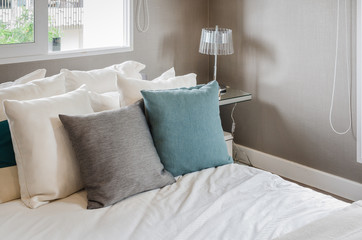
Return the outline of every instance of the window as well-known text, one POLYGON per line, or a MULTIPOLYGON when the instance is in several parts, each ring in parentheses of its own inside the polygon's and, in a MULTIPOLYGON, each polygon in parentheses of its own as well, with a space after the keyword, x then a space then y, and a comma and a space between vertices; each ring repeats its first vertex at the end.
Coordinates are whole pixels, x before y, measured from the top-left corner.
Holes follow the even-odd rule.
POLYGON ((132 50, 132 23, 131 18, 132 4, 132 0, 105 0, 103 1, 91 0, 0 0, 0 63, 7 63, 49 59, 110 53, 132 50))

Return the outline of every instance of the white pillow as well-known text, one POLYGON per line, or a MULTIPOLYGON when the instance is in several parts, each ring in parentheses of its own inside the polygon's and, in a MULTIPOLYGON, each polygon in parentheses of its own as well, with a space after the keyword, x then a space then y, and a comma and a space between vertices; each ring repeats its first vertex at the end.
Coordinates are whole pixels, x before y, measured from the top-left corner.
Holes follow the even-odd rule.
POLYGON ((136 102, 141 99, 142 99, 141 90, 153 90, 170 89, 184 87, 191 87, 196 85, 196 74, 191 73, 183 76, 179 76, 165 80, 161 81, 148 81, 123 77, 118 75, 117 83, 120 96, 120 106, 127 106, 132 104, 136 102))
POLYGON ((101 94, 89 91, 91 102, 92 107, 95 112, 99 112, 109 110, 119 109, 120 108, 119 99, 119 93, 117 92, 109 92, 101 94))
POLYGON ((24 84, 15 85, 11 87, 0 89, 0 121, 6 120, 6 117, 4 113, 2 101, 7 99, 12 100, 27 100, 57 95, 65 93, 64 83, 65 79, 63 74, 59 74, 53 76, 41 79, 31 81, 31 82, 24 84))
POLYGON ((162 81, 167 80, 171 78, 174 78, 176 76, 175 73, 174 67, 171 68, 163 73, 158 77, 152 80, 153 81, 162 81))
MULTIPOLYGON (((5 121, 6 117, 3 106, 3 100, 7 99, 14 100, 26 100, 39 98, 62 94, 65 93, 64 82, 64 76, 61 74, 59 74, 54 76, 38 80, 33 81, 29 83, 19 85, 15 85, 4 89, 0 89, 0 121, 5 121)), ((0 169, 0 203, 2 203, 16 199, 20 198, 20 193, 17 166, 8 166, 0 169)), ((1 159, 6 162, 10 161, 7 159, 1 159)))
POLYGON ((12 82, 5 82, 0 84, 0 89, 10 87, 14 85, 22 84, 38 79, 44 78, 46 73, 46 69, 39 69, 37 70, 32 72, 12 82))
POLYGON ((142 75, 139 73, 146 67, 144 64, 134 61, 125 61, 125 62, 118 64, 113 65, 109 67, 108 68, 115 71, 119 74, 125 76, 123 77, 128 77, 133 78, 142 79, 142 75))
POLYGON ((132 77, 142 79, 142 77, 139 72, 145 68, 145 65, 141 63, 133 61, 127 61, 120 64, 116 64, 102 69, 98 69, 87 71, 82 71, 63 69, 59 72, 65 73, 66 82, 65 83, 65 87, 67 92, 72 91, 79 88, 81 85, 86 84, 88 90, 97 93, 101 93, 117 91, 117 74, 127 77, 132 77))
POLYGON ((117 90, 116 85, 117 73, 113 70, 105 68, 106 69, 99 69, 87 71, 71 71, 67 69, 61 69, 60 72, 65 74, 65 86, 66 92, 72 91, 78 88, 84 84, 86 84, 88 90, 93 92, 100 93, 108 92, 117 90))
POLYGON ((5 111, 8 118, 11 132, 18 170, 19 180, 22 200, 29 208, 36 208, 47 203, 52 200, 63 198, 79 190, 83 187, 80 176, 79 167, 69 139, 65 130, 58 116, 60 114, 75 115, 93 113, 88 92, 86 89, 78 89, 78 90, 60 95, 51 97, 25 101, 7 100, 4 101, 5 111))

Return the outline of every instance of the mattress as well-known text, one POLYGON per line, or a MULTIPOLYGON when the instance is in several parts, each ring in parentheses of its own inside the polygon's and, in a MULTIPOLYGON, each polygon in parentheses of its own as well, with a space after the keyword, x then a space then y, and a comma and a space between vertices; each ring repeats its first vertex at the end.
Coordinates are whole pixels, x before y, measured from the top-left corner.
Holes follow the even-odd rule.
POLYGON ((94 210, 87 210, 86 192, 82 191, 65 198, 43 206, 37 209, 29 209, 19 200, 11 201, 0 205, 0 239, 142 239, 271 239, 282 236, 314 221, 325 217, 350 205, 334 198, 284 180, 278 176, 261 170, 238 164, 231 164, 216 168, 212 168, 178 177, 176 183, 163 188, 142 193, 128 198, 110 207, 94 210))

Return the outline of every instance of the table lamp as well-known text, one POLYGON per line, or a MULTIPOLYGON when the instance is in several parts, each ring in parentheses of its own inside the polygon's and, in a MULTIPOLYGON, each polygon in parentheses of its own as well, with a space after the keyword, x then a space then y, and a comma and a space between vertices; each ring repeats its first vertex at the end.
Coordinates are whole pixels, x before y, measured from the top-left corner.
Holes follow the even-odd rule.
MULTIPOLYGON (((213 80, 216 80, 217 70, 217 55, 229 55, 234 53, 232 37, 232 30, 225 28, 219 28, 216 24, 216 28, 203 28, 201 34, 200 44, 199 51, 200 53, 210 55, 214 55, 215 60, 214 61, 214 73, 213 80)), ((219 83, 220 91, 221 93, 226 92, 226 87, 219 83)))

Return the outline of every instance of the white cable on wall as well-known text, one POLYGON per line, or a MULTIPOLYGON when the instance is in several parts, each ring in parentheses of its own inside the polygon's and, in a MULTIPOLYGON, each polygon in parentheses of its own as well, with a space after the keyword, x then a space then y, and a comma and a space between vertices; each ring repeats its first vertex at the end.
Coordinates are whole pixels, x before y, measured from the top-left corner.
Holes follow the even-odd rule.
POLYGON ((147 32, 149 28, 150 22, 149 15, 148 0, 138 0, 137 9, 137 16, 136 23, 138 31, 143 32, 147 32), (141 26, 140 22, 141 8, 143 4, 144 22, 144 26, 141 26))
POLYGON ((348 50, 347 25, 347 0, 345 0, 345 26, 346 56, 347 78, 346 77, 348 84, 348 95, 349 123, 347 129, 344 131, 337 131, 333 125, 332 116, 334 104, 335 90, 336 86, 337 70, 338 61, 339 39, 339 23, 340 13, 339 15, 340 9, 340 0, 337 0, 338 5, 337 8, 337 16, 336 37, 336 46, 335 61, 334 68, 333 87, 331 101, 329 116, 329 120, 330 126, 335 133, 341 135, 343 135, 347 133, 351 128, 352 123, 351 112, 351 96, 350 89, 351 85, 350 81, 349 62, 348 50))

